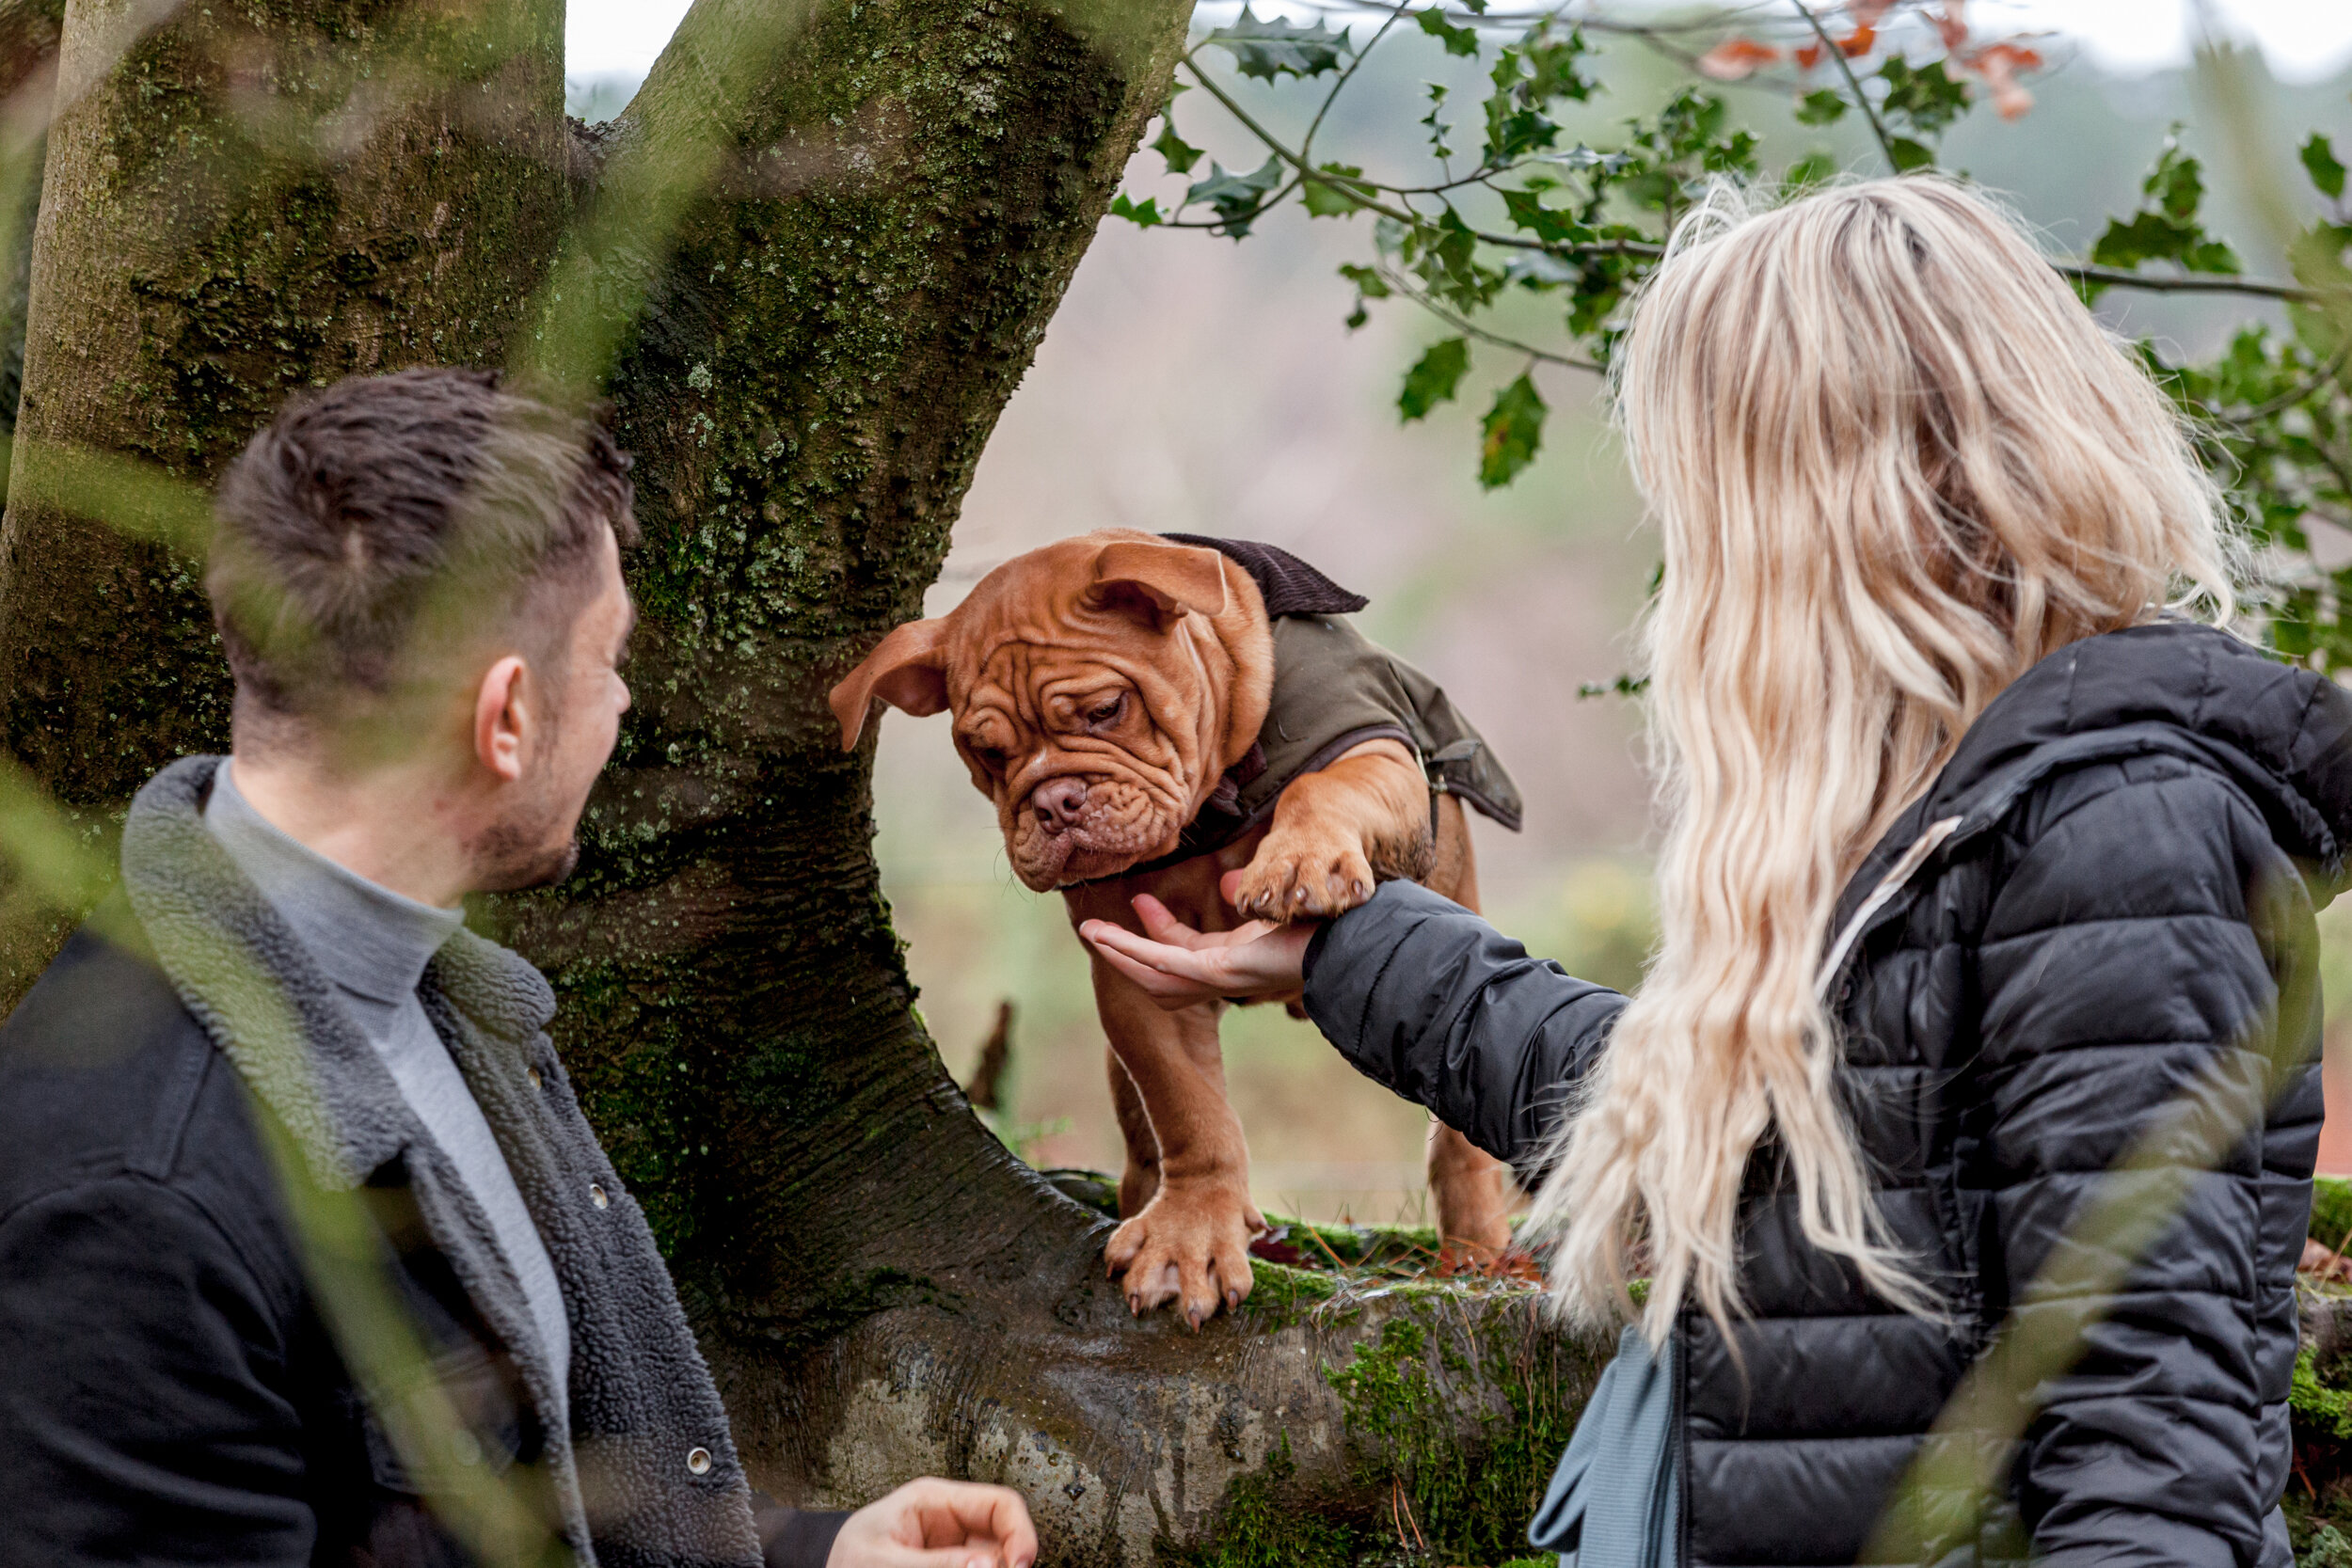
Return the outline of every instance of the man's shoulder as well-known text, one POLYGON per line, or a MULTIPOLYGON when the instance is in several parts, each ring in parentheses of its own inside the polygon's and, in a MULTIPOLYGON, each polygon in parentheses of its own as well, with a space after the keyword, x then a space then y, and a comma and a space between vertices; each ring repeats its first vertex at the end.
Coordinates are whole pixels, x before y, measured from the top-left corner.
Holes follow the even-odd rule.
POLYGON ((194 1168, 228 1165, 240 1185, 268 1179, 235 1075, 136 936, 135 926, 118 915, 79 929, 0 1028, 0 1220, 26 1202, 66 1187, 128 1177, 183 1182, 194 1168))

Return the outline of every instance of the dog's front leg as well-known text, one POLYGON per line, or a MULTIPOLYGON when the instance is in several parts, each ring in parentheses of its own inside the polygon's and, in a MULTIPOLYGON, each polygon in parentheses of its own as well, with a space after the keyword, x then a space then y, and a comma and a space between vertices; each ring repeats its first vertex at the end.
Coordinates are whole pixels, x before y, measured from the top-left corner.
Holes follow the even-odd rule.
POLYGON ((1370 898, 1377 876, 1420 879, 1427 873, 1433 857, 1430 784, 1408 749, 1393 739, 1378 739, 1356 747, 1323 768, 1298 777, 1280 793, 1269 830, 1246 868, 1233 906, 1245 916, 1282 920, 1336 916, 1370 898))
POLYGON ((1217 1028, 1222 1004, 1207 1003, 1167 1011, 1096 956, 1092 969, 1099 1012, 1113 1052, 1132 1081, 1158 1147, 1158 1184, 1149 1201, 1113 1233, 1104 1249, 1110 1273, 1125 1273, 1125 1296, 1136 1313, 1174 1300, 1192 1327, 1247 1297, 1252 1286, 1248 1243, 1266 1224, 1248 1197, 1247 1148, 1240 1124, 1226 1099, 1217 1028))

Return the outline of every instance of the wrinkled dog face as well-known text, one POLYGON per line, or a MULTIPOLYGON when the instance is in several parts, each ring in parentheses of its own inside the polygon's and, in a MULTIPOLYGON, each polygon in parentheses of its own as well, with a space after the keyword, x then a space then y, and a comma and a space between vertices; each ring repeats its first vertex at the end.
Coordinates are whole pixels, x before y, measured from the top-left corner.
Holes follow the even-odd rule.
MULTIPOLYGON (((1081 649, 1009 641, 991 653, 970 687, 953 701, 955 742, 976 784, 994 802, 1012 867, 1026 886, 1040 891, 1120 871, 1172 849, 1197 799, 1197 747, 1180 745, 1153 711, 1151 689, 1166 685, 1141 672, 1101 661, 1081 649)), ((1183 712, 1172 717, 1189 728, 1195 716, 1183 712)))
POLYGON ((975 783, 994 802, 1011 865, 1025 884, 1039 892, 1120 872, 1168 852, 1227 764, 1234 664, 1216 620, 1230 613, 1223 564, 1217 554, 1120 531, 1065 541, 1006 562, 948 616, 898 627, 832 695, 847 746, 855 744, 873 696, 914 714, 952 711, 954 742, 975 783))

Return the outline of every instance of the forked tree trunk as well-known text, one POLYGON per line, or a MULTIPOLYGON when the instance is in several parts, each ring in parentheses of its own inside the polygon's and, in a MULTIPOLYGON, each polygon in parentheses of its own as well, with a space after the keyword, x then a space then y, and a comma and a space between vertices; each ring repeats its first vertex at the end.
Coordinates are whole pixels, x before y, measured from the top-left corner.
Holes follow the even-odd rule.
MULTIPOLYGON (((124 0, 75 0, 63 42, 67 103, 53 133, 33 271, 20 456, 0 594, 0 697, 13 755, 95 830, 170 755, 225 743, 225 686, 191 545, 176 545, 170 497, 116 528, 79 516, 40 469, 61 447, 124 455, 200 486, 289 391, 342 374, 422 362, 603 364, 639 484, 637 705, 584 826, 581 872, 565 889, 508 902, 491 917, 559 983, 558 1040, 613 1158, 656 1223, 759 1482, 795 1499, 851 1503, 925 1470, 1008 1480, 1031 1496, 1061 1563, 1143 1562, 1172 1547, 1228 1563, 1342 1562, 1419 1543, 1454 1562, 1502 1559, 1588 1380, 1590 1354, 1540 1329, 1525 1292, 1414 1286, 1339 1299, 1316 1277, 1269 1267, 1246 1311, 1193 1336, 1167 1316, 1136 1323, 1100 1275, 1104 1222, 1039 1181, 974 1118, 919 1024, 870 852, 870 750, 840 753, 823 694, 933 580, 981 445, 1024 371, 1174 64, 1190 0, 701 0, 624 117, 600 135, 567 133, 561 115, 560 14, 551 0, 438 16, 422 34, 384 5, 327 4, 185 8, 111 63, 124 0), (631 172, 691 166, 707 188, 673 211, 631 172)), ((13 926, 7 974, 20 987, 53 949, 63 922, 13 926)))

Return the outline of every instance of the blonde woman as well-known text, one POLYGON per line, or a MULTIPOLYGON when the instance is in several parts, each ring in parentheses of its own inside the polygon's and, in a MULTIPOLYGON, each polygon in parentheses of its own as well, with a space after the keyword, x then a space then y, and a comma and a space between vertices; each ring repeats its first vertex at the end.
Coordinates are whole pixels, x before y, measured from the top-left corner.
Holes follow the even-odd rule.
POLYGON ((2186 1162, 2172 1219, 2082 1315, 2063 1301, 2043 1315, 2074 1338, 2058 1371, 2028 1386, 1989 1520, 1940 1560, 2286 1565, 2287 1399, 2297 1339, 2292 1273, 2305 1236, 2320 1103, 2312 927, 2352 832, 2352 702, 2214 626, 2232 611, 2231 547, 2208 483, 2167 400, 2001 213, 1954 184, 1912 178, 1832 188, 1756 216, 1694 218, 1640 300, 1619 356, 1618 405, 1630 458, 1664 540, 1665 572, 1644 647, 1665 832, 1659 871, 1661 943, 1635 998, 1576 981, 1448 902, 1402 882, 1330 924, 1200 937, 1146 908, 1152 942, 1098 924, 1087 937, 1168 1001, 1304 989, 1311 1018, 1352 1063, 1510 1161, 1534 1186, 1553 1292, 1588 1322, 1629 1310, 1628 1270, 1648 1273, 1647 1338, 1676 1352, 1682 1563, 1852 1563, 1954 1390, 2006 1322, 2027 1322, 2088 1249, 2065 1241, 2102 1176, 2149 1130, 2190 1106, 2223 1135, 2154 1142, 2153 1164, 2186 1162))

